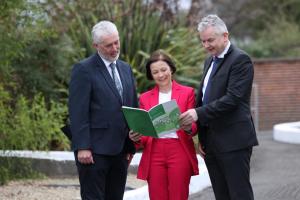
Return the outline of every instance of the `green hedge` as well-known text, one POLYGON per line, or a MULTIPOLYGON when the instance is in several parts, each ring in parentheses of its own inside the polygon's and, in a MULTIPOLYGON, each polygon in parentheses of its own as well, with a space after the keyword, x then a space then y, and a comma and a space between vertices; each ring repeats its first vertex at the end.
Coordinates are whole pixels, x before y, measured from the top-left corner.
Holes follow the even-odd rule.
POLYGON ((0 185, 4 185, 5 184, 10 180, 15 180, 33 178, 42 178, 45 176, 44 175, 35 171, 31 168, 31 164, 29 160, 24 158, 8 157, 0 157, 0 185))
POLYGON ((0 85, 0 149, 7 150, 65 150, 69 149, 69 141, 63 134, 60 129, 62 126, 67 111, 66 104, 52 101, 46 102, 45 98, 40 94, 36 94, 31 101, 21 94, 15 97, 14 97, 0 85))

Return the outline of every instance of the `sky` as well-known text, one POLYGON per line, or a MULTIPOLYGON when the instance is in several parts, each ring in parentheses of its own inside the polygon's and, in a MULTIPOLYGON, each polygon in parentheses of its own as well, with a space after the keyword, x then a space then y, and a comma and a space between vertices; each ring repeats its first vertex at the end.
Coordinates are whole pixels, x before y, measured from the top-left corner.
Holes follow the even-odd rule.
POLYGON ((186 9, 185 10, 190 8, 191 4, 191 0, 181 0, 178 2, 180 2, 180 6, 182 9, 186 9))

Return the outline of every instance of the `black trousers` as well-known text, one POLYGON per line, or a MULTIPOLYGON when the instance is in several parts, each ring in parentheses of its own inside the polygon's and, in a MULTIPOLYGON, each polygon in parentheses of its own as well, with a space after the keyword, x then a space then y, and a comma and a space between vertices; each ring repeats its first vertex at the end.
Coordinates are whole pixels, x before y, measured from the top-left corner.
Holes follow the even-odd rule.
POLYGON ((206 151, 205 161, 209 174, 216 200, 254 200, 253 190, 250 181, 250 160, 252 153, 252 147, 246 148, 231 152, 219 153, 210 148, 212 144, 208 144, 205 151, 206 151))
POLYGON ((94 164, 85 165, 78 162, 76 153, 75 152, 76 163, 78 171, 79 176, 80 188, 81 196, 82 200, 122 200, 123 198, 125 187, 127 175, 128 162, 126 159, 125 154, 122 153, 118 155, 112 156, 93 154, 94 164))

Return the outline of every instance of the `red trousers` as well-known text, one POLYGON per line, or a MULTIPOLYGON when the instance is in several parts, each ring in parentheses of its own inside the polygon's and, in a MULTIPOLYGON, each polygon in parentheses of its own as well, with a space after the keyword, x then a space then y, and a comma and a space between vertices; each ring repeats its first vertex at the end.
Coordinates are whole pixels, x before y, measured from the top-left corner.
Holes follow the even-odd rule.
POLYGON ((189 186, 190 180, 192 173, 192 166, 179 140, 177 139, 161 138, 163 139, 153 139, 150 164, 149 175, 148 182, 149 194, 151 200, 187 200, 189 193, 189 186))

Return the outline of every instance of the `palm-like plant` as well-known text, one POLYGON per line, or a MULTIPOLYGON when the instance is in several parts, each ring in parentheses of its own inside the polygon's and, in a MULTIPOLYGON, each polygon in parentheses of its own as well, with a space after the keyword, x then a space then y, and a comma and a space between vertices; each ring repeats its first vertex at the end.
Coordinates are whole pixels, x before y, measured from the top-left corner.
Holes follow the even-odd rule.
POLYGON ((163 49, 173 57, 177 65, 178 71, 176 79, 181 82, 196 87, 201 74, 201 63, 204 55, 194 32, 182 27, 176 23, 165 21, 163 17, 162 12, 154 8, 150 2, 137 0, 109 1, 102 1, 101 6, 96 6, 98 1, 91 1, 86 5, 82 4, 81 0, 79 0, 65 7, 68 11, 70 19, 68 31, 66 33, 72 40, 75 48, 79 53, 79 59, 88 56, 94 51, 91 46, 91 40, 90 31, 92 26, 98 21, 106 19, 115 22, 119 30, 121 45, 121 58, 127 61, 133 67, 133 71, 137 80, 138 92, 145 91, 152 83, 146 80, 144 65, 147 59, 153 50, 163 49), (83 6, 79 12, 79 5, 83 6), (88 9, 92 9, 88 12, 83 11, 88 9))

